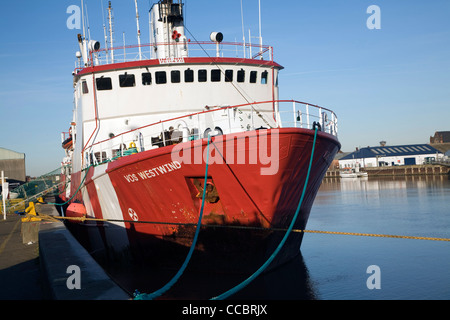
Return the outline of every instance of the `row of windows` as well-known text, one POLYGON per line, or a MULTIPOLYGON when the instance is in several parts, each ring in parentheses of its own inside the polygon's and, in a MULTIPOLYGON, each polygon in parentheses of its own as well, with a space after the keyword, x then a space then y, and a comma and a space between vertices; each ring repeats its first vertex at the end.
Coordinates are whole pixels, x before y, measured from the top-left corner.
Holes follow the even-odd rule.
MULTIPOLYGON (((152 85, 153 81, 157 84, 164 84, 168 83, 168 73, 165 71, 158 71, 153 74, 149 72, 143 73, 141 75, 142 86, 152 85)), ((195 81, 195 73, 191 68, 183 71, 176 70, 170 71, 170 83, 180 83, 183 81, 186 83, 191 83, 195 81)), ((223 72, 219 69, 212 69, 209 74, 211 82, 221 82, 223 78, 225 82, 232 82, 234 79, 234 70, 229 69, 223 72)), ((257 83, 259 80, 261 84, 268 84, 268 71, 263 71, 259 75, 257 71, 250 71, 248 79, 249 83, 257 83), (258 74, 260 77, 258 80, 258 74)), ((124 73, 126 74, 119 75, 119 83, 120 87, 136 87, 136 78, 134 74, 124 73)), ((101 77, 96 79, 97 90, 112 90, 112 79, 109 77, 101 77)), ((208 82, 208 71, 205 69, 200 69, 196 74, 198 82, 208 82)), ((236 82, 243 83, 246 79, 246 71, 242 69, 236 72, 236 82)), ((86 81, 83 81, 82 86, 82 90, 84 94, 89 92, 86 81)))

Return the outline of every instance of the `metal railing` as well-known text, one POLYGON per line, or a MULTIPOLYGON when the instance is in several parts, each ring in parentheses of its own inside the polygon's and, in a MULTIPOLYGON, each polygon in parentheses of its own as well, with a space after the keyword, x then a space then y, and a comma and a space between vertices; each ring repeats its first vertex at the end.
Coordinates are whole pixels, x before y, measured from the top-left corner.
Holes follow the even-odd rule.
MULTIPOLYGON (((189 41, 187 45, 187 49, 189 53, 187 57, 216 57, 241 58, 255 59, 269 61, 273 61, 273 48, 270 46, 247 43, 229 42, 223 42, 218 45, 216 42, 208 41, 189 41)), ((116 63, 129 62, 142 60, 157 59, 154 48, 160 46, 170 46, 175 48, 186 45, 185 43, 180 42, 178 43, 154 43, 138 45, 128 45, 102 49, 94 52, 90 52, 88 66, 95 66, 116 63)), ((81 61, 77 61, 76 70, 82 69, 81 61)), ((181 59, 184 57, 175 57, 181 59)))
POLYGON ((337 137, 338 129, 338 124, 336 115, 332 110, 315 105, 293 100, 277 100, 249 103, 235 106, 217 107, 209 107, 204 111, 158 121, 117 135, 109 139, 96 142, 85 149, 84 156, 84 167, 114 160, 120 157, 143 151, 204 138, 209 134, 213 136, 217 135, 237 133, 260 129, 283 128, 297 128, 312 129, 316 127, 321 131, 337 137))

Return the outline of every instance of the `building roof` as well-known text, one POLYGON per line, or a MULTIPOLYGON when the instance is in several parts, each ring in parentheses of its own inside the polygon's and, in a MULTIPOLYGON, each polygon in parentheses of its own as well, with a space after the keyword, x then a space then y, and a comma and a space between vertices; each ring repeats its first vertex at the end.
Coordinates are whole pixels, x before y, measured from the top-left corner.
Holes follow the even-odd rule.
POLYGON ((385 157, 405 156, 409 156, 441 153, 440 151, 433 147, 427 144, 417 144, 413 145, 384 146, 362 148, 343 157, 339 160, 346 160, 366 158, 385 157))
POLYGON ((25 158, 25 154, 23 153, 16 152, 8 149, 2 148, 0 146, 0 160, 8 160, 19 159, 23 159, 25 158))

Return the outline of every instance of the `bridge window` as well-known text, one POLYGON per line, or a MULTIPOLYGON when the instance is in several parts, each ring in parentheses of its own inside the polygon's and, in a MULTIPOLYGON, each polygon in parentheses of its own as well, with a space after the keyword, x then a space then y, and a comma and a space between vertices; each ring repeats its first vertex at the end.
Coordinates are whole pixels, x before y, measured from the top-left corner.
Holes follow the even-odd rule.
POLYGON ((167 76, 165 71, 157 71, 159 72, 155 72, 155 78, 156 84, 163 84, 167 83, 167 76))
POLYGON ((187 69, 187 71, 186 69, 184 73, 185 81, 185 82, 190 83, 194 82, 194 74, 193 70, 189 69, 187 69))
POLYGON ((214 69, 212 70, 211 71, 211 82, 220 82, 221 80, 221 70, 219 69, 214 69))
POLYGON ((203 69, 199 70, 198 71, 198 81, 201 82, 206 82, 207 80, 207 70, 203 69))
POLYGON ((261 84, 267 84, 268 82, 268 73, 269 72, 266 71, 262 72, 261 79, 261 84))
POLYGON ((135 77, 133 74, 129 74, 125 73, 124 75, 119 75, 119 81, 120 87, 134 87, 135 85, 135 77))
POLYGON ((238 71, 237 74, 237 82, 244 82, 245 80, 245 70, 242 69, 238 71))
POLYGON ((151 73, 142 73, 142 83, 144 86, 151 85, 152 83, 152 78, 151 73))
POLYGON ((89 92, 88 86, 86 81, 83 80, 82 83, 82 93, 84 94, 88 94, 89 92))
POLYGON ((250 83, 256 83, 257 81, 257 71, 251 71, 250 74, 250 83))
POLYGON ((112 90, 112 83, 111 78, 101 77, 102 78, 97 78, 96 81, 97 90, 101 91, 106 90, 112 90))
POLYGON ((181 78, 180 71, 176 70, 172 71, 171 72, 171 82, 174 83, 179 83, 181 82, 181 78))
POLYGON ((232 82, 233 80, 233 70, 225 70, 225 82, 232 82))

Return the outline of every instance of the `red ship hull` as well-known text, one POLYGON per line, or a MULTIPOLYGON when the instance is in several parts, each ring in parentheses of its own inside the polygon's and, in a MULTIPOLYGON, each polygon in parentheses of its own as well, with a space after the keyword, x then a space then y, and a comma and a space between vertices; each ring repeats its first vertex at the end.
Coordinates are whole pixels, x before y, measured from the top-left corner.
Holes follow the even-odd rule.
MULTIPOLYGON (((314 130, 288 128, 284 129, 259 130, 237 134, 213 137, 209 145, 208 183, 200 235, 192 263, 202 270, 227 270, 248 272, 261 264, 275 249, 291 222, 299 203, 307 174, 314 140, 314 130)), ((145 151, 110 162, 99 175, 96 168, 90 168, 75 202, 85 201, 88 217, 110 220, 105 222, 69 223, 70 227, 83 238, 81 242, 94 252, 101 247, 107 248, 107 252, 123 257, 124 251, 131 252, 134 258, 149 257, 152 264, 159 266, 180 266, 192 242, 201 210, 203 185, 206 167, 205 156, 208 145, 207 139, 145 151), (120 207, 115 209, 121 216, 105 205, 112 189, 115 193, 114 198, 120 207), (111 187, 105 186, 105 181, 110 181, 111 187)), ((322 132, 318 132, 310 175, 304 199, 294 229, 305 229, 314 199, 325 174, 340 146, 335 136, 322 132)), ((277 259, 277 264, 282 263, 298 254, 303 233, 293 232, 277 259)), ((72 192, 76 192, 85 172, 72 175, 72 192)), ((73 215, 70 205, 66 216, 73 215)))

